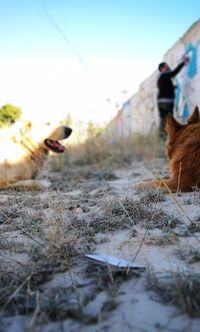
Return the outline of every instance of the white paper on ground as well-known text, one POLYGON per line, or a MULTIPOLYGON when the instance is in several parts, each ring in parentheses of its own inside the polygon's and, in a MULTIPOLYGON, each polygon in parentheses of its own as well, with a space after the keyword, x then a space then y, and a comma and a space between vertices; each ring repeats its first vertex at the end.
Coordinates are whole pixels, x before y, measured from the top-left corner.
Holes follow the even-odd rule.
POLYGON ((86 254, 85 257, 100 263, 103 264, 114 266, 120 268, 131 269, 144 270, 145 268, 145 266, 134 262, 135 263, 133 263, 129 261, 118 258, 111 256, 99 254, 86 254))

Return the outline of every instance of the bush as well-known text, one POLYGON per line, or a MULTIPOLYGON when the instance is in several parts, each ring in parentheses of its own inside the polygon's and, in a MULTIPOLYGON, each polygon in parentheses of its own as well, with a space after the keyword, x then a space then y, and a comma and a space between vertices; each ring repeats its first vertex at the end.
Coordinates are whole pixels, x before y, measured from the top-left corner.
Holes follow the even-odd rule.
POLYGON ((20 108, 18 107, 16 107, 10 104, 7 104, 0 108, 0 128, 7 126, 9 126, 15 122, 20 118, 22 112, 20 108))

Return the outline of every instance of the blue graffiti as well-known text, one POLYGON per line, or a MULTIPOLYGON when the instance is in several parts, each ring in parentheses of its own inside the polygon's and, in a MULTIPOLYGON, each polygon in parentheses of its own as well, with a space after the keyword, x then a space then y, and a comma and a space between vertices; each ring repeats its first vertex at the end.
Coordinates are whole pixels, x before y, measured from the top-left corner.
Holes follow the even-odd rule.
POLYGON ((185 50, 187 55, 189 52, 190 54, 190 60, 188 65, 188 69, 187 73, 188 77, 193 78, 197 73, 197 47, 194 47, 191 43, 189 44, 188 44, 185 50))
POLYGON ((175 102, 176 108, 179 104, 179 102, 181 93, 180 84, 178 82, 177 77, 175 80, 176 84, 175 97, 175 102))
POLYGON ((186 101, 183 107, 182 117, 184 118, 188 118, 190 114, 190 110, 187 102, 186 101))
MULTIPOLYGON (((185 54, 188 54, 190 58, 190 60, 188 64, 187 73, 188 78, 193 79, 196 74, 197 74, 198 70, 197 63, 198 53, 197 51, 198 45, 200 42, 200 41, 198 41, 195 46, 191 43, 188 44, 185 48, 185 54)), ((176 80, 176 90, 175 99, 176 109, 178 108, 178 104, 180 108, 180 101, 182 92, 181 85, 179 82, 179 81, 176 77, 175 82, 176 80)), ((186 118, 188 118, 191 112, 190 111, 189 103, 186 97, 185 95, 185 97, 186 99, 181 107, 181 117, 186 118)))

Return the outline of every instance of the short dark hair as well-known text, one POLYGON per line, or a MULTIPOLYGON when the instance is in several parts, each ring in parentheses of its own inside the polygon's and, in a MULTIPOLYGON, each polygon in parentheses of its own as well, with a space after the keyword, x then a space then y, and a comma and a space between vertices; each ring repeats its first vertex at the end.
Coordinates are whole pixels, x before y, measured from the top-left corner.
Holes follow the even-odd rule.
POLYGON ((166 62, 161 62, 158 66, 158 70, 161 71, 161 70, 166 64, 166 62))

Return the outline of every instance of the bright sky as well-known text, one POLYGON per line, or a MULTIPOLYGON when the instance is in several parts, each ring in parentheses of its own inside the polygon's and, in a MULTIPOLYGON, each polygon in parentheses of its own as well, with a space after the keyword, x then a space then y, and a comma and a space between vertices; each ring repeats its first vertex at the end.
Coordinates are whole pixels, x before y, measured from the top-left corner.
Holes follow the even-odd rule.
POLYGON ((60 120, 70 113, 74 120, 97 122, 110 120, 117 110, 116 105, 123 102, 136 92, 141 82, 156 70, 158 63, 162 61, 163 55, 185 32, 200 16, 200 0, 169 0, 165 2, 157 0, 7 0, 0 3, 0 107, 6 103, 10 103, 21 108, 26 117, 49 120, 55 119, 60 120))

